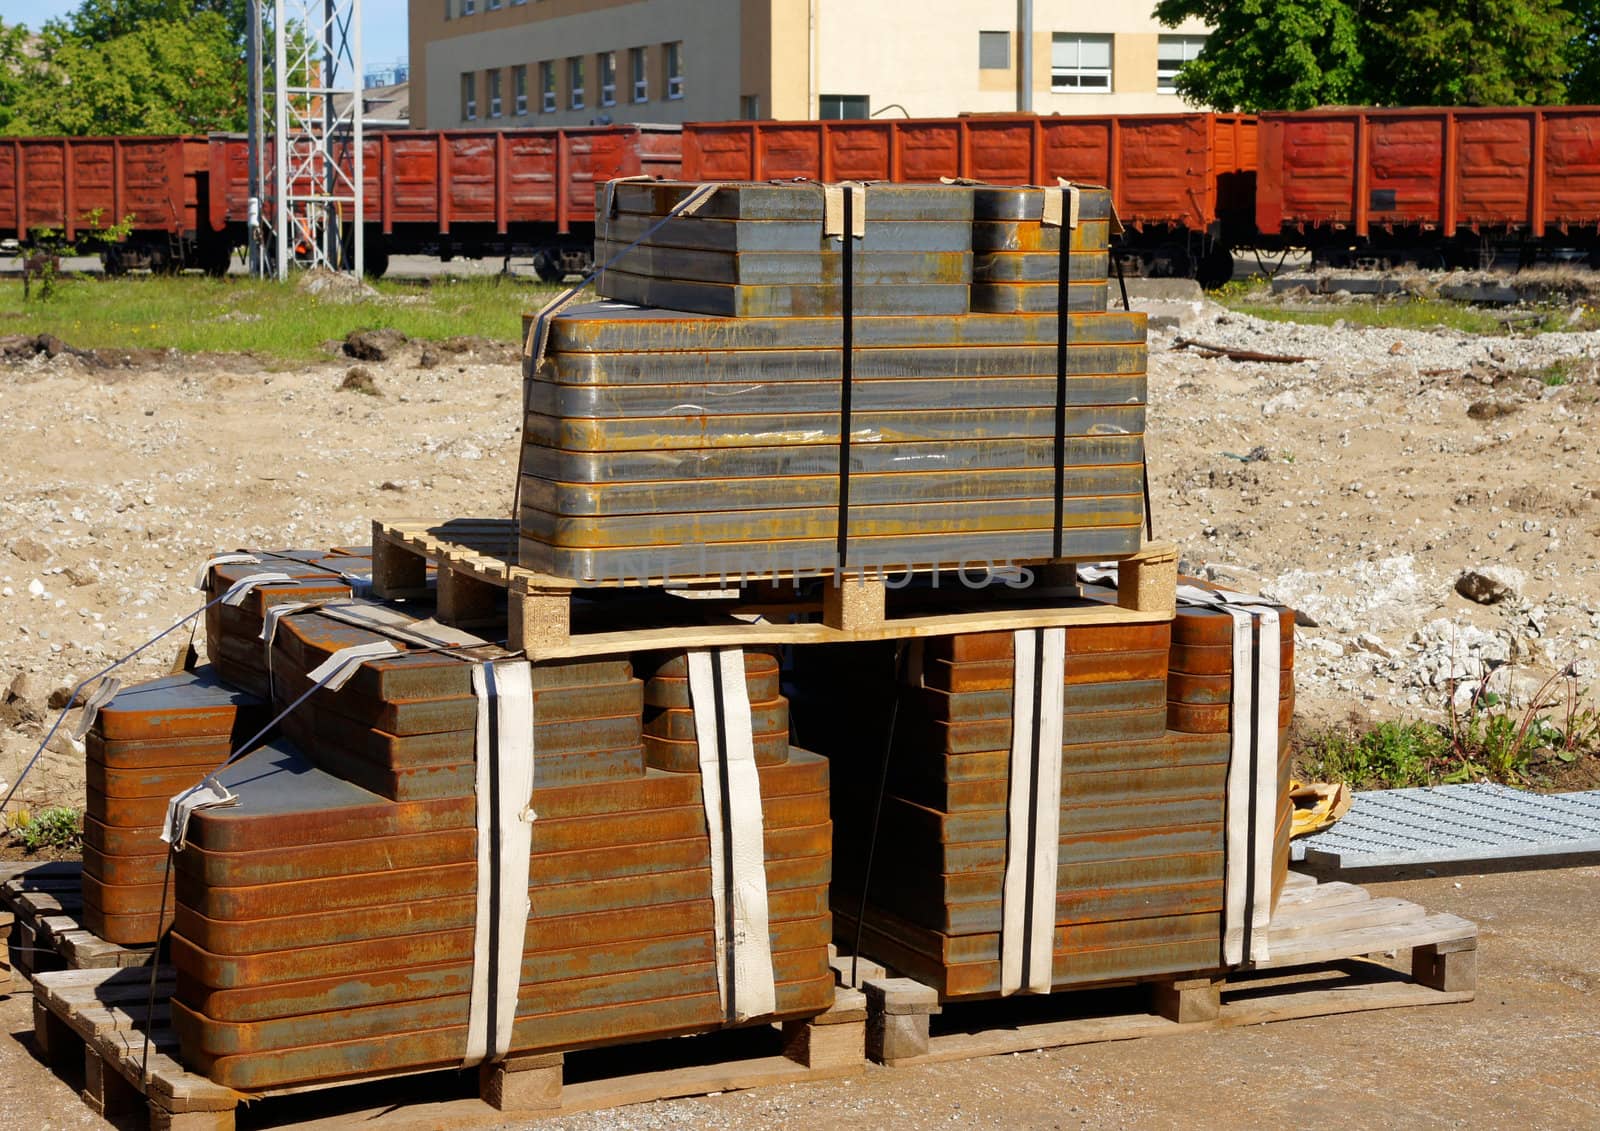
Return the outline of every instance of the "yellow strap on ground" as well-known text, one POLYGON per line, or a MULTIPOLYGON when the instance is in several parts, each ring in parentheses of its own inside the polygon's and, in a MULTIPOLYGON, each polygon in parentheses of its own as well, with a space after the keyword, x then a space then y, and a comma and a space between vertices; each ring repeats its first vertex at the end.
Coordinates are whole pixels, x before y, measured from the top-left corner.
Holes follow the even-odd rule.
POLYGON ((1352 801, 1352 793, 1347 783, 1309 783, 1290 781, 1289 795, 1294 805, 1291 837, 1298 837, 1321 831, 1333 825, 1349 811, 1352 801))

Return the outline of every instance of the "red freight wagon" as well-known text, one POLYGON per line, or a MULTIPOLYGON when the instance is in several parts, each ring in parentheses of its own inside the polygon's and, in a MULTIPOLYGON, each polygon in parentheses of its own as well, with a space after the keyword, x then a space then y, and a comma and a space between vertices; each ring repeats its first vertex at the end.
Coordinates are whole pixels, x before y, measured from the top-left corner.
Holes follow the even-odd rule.
POLYGON ((0 236, 28 244, 44 229, 59 233, 71 242, 89 236, 95 229, 129 225, 129 237, 102 253, 108 271, 115 272, 137 265, 162 270, 189 266, 226 267, 227 249, 203 227, 202 202, 206 197, 209 168, 206 139, 195 137, 65 138, 0 138, 0 236))
MULTIPOLYGON (((678 127, 622 126, 484 131, 384 131, 365 138, 364 202, 367 231, 366 261, 370 273, 381 274, 390 254, 432 254, 444 258, 531 254, 542 275, 555 278, 587 266, 592 250, 595 186, 615 177, 678 175, 678 127)), ((231 136, 212 139, 212 182, 225 188, 211 195, 210 219, 213 229, 230 232, 234 243, 243 243, 248 211, 247 145, 245 138, 231 136)))
POLYGON ((1399 259, 1487 266, 1498 241, 1584 247, 1594 245, 1600 218, 1600 107, 1516 108, 1343 109, 1261 114, 1261 161, 1256 204, 1257 225, 1264 238, 1311 246, 1322 260, 1338 264, 1370 258, 1379 266, 1399 259))
POLYGON ((960 118, 785 122, 781 121, 692 123, 683 128, 683 176, 689 180, 844 179, 932 182, 946 176, 1008 184, 1054 184, 1057 177, 1110 186, 1118 213, 1131 230, 1121 247, 1149 274, 1231 275, 1230 241, 1241 241, 1252 221, 1257 121, 1250 115, 1188 113, 1096 116, 969 116, 960 118))

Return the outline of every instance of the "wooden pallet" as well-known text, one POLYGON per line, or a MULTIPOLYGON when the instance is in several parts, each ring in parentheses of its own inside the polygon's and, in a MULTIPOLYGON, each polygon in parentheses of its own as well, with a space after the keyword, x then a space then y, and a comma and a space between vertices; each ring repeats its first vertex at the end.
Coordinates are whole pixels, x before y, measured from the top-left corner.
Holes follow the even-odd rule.
POLYGON ((1467 1002, 1475 997, 1477 925, 1450 914, 1431 914, 1417 904, 1397 899, 1374 899, 1361 887, 1343 883, 1318 884, 1308 876, 1291 873, 1269 931, 1270 958, 1240 970, 1166 979, 1112 993, 1091 991, 1057 993, 1047 998, 941 1006, 934 991, 907 978, 886 978, 863 983, 869 1003, 868 1056, 881 1064, 898 1067, 1052 1048, 1371 1010, 1467 1002), (996 1020, 1000 1007, 1013 1006, 1037 1015, 1040 1002, 1058 1003, 1053 1016, 1016 1023, 996 1020), (1366 959, 1365 955, 1410 949, 1411 976, 1366 959), (936 1033, 930 1017, 945 1010, 936 1033), (988 1020, 970 1024, 980 1012, 988 1020))
POLYGON ((144 966, 150 963, 155 947, 129 947, 102 939, 82 926, 81 865, 75 861, 43 864, 0 864, 0 905, 14 918, 7 941, 10 963, 20 975, 63 969, 99 969, 144 966))
POLYGON ((454 519, 440 523, 414 519, 373 522, 373 593, 383 599, 415 599, 433 592, 439 621, 463 627, 505 629, 508 646, 536 660, 602 655, 636 650, 749 645, 818 644, 900 639, 1063 625, 1145 623, 1173 618, 1177 555, 1171 543, 1152 544, 1119 563, 1117 592, 1085 596, 1061 571, 1070 561, 1031 567, 1044 583, 1019 591, 999 582, 979 591, 965 587, 952 575, 940 589, 900 589, 899 581, 877 576, 828 576, 812 591, 787 582, 728 587, 718 578, 600 587, 515 566, 515 527, 508 519, 454 519), (428 566, 436 567, 436 589, 427 589, 428 566))
MULTIPOLYGON (((781 1029, 782 1054, 566 1081, 567 1061, 562 1053, 526 1055, 478 1068, 475 1097, 435 1099, 460 1092, 458 1070, 392 1074, 242 1094, 183 1068, 166 1004, 175 986, 171 969, 158 967, 155 1012, 149 1010, 151 970, 71 970, 40 973, 33 978, 35 1039, 44 1058, 62 1075, 71 1075, 82 1062, 84 1103, 106 1118, 147 1110, 152 1131, 232 1131, 239 1103, 315 1094, 314 1100, 338 1113, 307 1121, 303 1101, 290 1120, 297 1126, 347 1127, 364 1119, 344 1101, 351 1093, 383 1081, 382 1124, 389 1129, 502 1124, 508 1112, 523 1118, 548 1117, 687 1096, 838 1078, 864 1072, 866 1001, 858 991, 838 990, 832 1010, 815 1018, 785 1023, 781 1029), (393 1094, 400 1080, 412 1081, 422 1101, 397 1108, 393 1094)), ((631 1066, 650 1061, 654 1049, 682 1048, 684 1041, 628 1046, 621 1051, 631 1066)))

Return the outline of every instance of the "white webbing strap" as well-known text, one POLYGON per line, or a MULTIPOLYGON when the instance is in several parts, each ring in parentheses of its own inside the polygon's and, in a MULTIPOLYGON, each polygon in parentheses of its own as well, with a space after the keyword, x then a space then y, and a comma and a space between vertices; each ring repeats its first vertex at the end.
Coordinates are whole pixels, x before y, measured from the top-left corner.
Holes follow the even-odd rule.
POLYGON ((1057 178, 1062 191, 1058 192, 1048 188, 1042 190, 1042 205, 1041 222, 1043 226, 1073 230, 1079 226, 1080 204, 1080 189, 1071 182, 1057 178))
POLYGON ((191 814, 198 809, 229 807, 238 804, 238 798, 213 775, 207 775, 201 782, 170 799, 160 838, 164 842, 171 844, 175 850, 182 850, 186 844, 187 828, 191 814))
POLYGON ((772 1013, 777 1005, 770 939, 760 783, 754 756, 751 716, 742 648, 687 652, 690 693, 696 731, 705 814, 710 841, 714 931, 719 993, 727 1020, 742 1021, 772 1013))
POLYGON ((328 690, 336 691, 343 687, 359 669, 362 663, 369 659, 391 655, 403 651, 390 641, 380 640, 351 646, 337 650, 306 675, 315 684, 320 684, 328 690))
POLYGON ((193 587, 198 590, 204 590, 208 583, 211 571, 214 567, 227 564, 240 563, 260 564, 260 558, 253 554, 242 552, 233 552, 214 556, 207 560, 199 569, 193 587))
POLYGON ((841 182, 823 185, 824 201, 823 234, 825 238, 843 239, 845 235, 844 224, 844 202, 847 192, 851 198, 851 229, 848 235, 855 240, 865 238, 866 214, 866 185, 853 182, 841 182))
POLYGON ((1001 937, 1001 993, 1007 995, 1019 992, 1049 993, 1052 987, 1059 839, 1065 670, 1065 629, 1022 629, 1014 632, 1014 677, 1011 754, 1001 937))
POLYGON ((242 604, 252 591, 259 587, 272 584, 292 583, 296 580, 288 574, 280 571, 266 571, 251 574, 236 581, 228 588, 221 599, 223 604, 236 607, 242 604))
POLYGON ((1277 609, 1256 597, 1183 585, 1176 592, 1180 604, 1210 608, 1225 613, 1232 620, 1230 679, 1230 750, 1226 784, 1223 960, 1229 966, 1269 958, 1268 933, 1271 914, 1271 887, 1278 786, 1279 735, 1278 718, 1281 690, 1280 617, 1277 609))
POLYGON ((476 759, 477 851, 476 914, 465 1065, 501 1058, 511 1050, 530 901, 528 892, 533 814, 531 799, 534 777, 532 666, 524 660, 506 660, 473 666, 472 685, 477 702, 476 759))
POLYGON ((85 737, 91 728, 100 710, 113 700, 122 687, 122 679, 115 677, 105 677, 84 702, 78 724, 72 728, 70 735, 73 740, 80 741, 85 737))

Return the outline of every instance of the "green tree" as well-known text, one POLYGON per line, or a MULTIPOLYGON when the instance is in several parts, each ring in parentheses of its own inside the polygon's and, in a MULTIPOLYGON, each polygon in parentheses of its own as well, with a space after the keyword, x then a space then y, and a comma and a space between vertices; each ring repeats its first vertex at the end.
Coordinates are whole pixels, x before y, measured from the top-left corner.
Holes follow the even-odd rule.
POLYGON ((1561 0, 1439 0, 1427 5, 1395 0, 1160 0, 1155 15, 1169 26, 1199 16, 1214 27, 1204 51, 1178 74, 1177 88, 1193 102, 1220 109, 1303 109, 1321 105, 1480 105, 1561 102, 1577 25, 1561 0))
POLYGON ((101 42, 71 35, 45 36, 40 73, 21 90, 4 129, 9 134, 146 134, 197 133, 244 128, 243 67, 224 17, 207 11, 178 21, 153 20, 101 42))
POLYGON ((1172 27, 1190 18, 1201 18, 1213 28, 1200 55, 1181 69, 1175 82, 1179 93, 1191 102, 1223 110, 1304 109, 1320 105, 1356 103, 1367 100, 1361 0, 1161 0, 1154 9, 1158 19, 1172 27))
POLYGON ((27 49, 28 34, 25 28, 15 25, 8 25, 0 19, 0 133, 4 133, 15 114, 15 108, 27 89, 29 71, 35 64, 27 49))
POLYGON ((1574 24, 1574 36, 1568 47, 1567 101, 1574 104, 1591 105, 1600 104, 1600 0, 1569 0, 1566 5, 1574 24))

